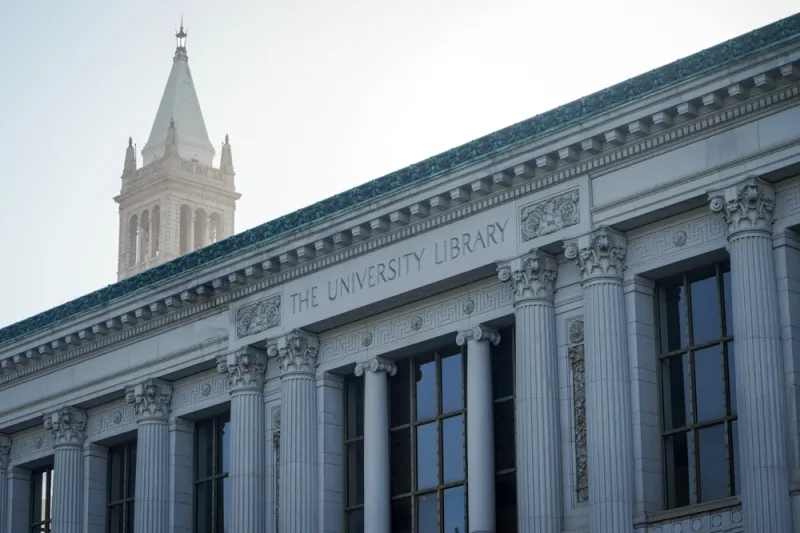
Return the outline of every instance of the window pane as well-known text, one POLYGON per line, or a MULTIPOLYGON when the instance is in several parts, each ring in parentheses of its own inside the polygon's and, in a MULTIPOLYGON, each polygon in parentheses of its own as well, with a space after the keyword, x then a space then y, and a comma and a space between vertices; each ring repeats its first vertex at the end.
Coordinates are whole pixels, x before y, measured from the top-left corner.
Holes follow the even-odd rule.
POLYGON ((217 480, 217 505, 218 512, 217 521, 218 527, 217 532, 222 533, 226 533, 229 531, 230 515, 230 478, 226 477, 217 480))
POLYGON ((47 485, 46 472, 33 472, 33 489, 31 507, 31 523, 39 522, 46 519, 44 506, 44 502, 43 502, 47 485))
POLYGON ((665 285, 663 294, 665 298, 664 307, 666 314, 666 327, 667 331, 661 333, 666 337, 668 351, 672 351, 680 349, 687 345, 686 324, 687 324, 686 309, 686 302, 683 285, 681 279, 665 285))
POLYGON ((347 444, 347 505, 351 506, 364 503, 364 444, 363 440, 359 440, 347 444))
POLYGON ((430 493, 417 497, 417 533, 439 533, 437 517, 438 507, 438 499, 436 493, 430 493))
POLYGON ((212 481, 201 483, 195 486, 196 495, 195 506, 195 521, 197 533, 208 533, 212 532, 212 502, 212 481))
POLYGON ((494 399, 504 398, 514 394, 513 355, 514 329, 510 327, 500 331, 501 342, 496 346, 491 347, 492 361, 492 369, 493 395, 494 399))
POLYGON ((123 504, 118 505, 115 505, 108 508, 108 533, 122 533, 124 520, 123 511, 123 504))
POLYGON ((714 267, 692 276, 690 283, 690 289, 692 313, 692 333, 693 344, 700 344, 721 338, 717 281, 714 267))
POLYGON ((463 480, 464 478, 464 458, 463 415, 459 415, 442 420, 442 434, 443 448, 442 452, 443 472, 443 483, 446 484, 463 480))
POLYGON ((496 477, 496 524, 498 532, 513 533, 517 533, 517 516, 516 493, 516 472, 510 472, 496 477))
POLYGON ((137 446, 135 442, 129 445, 129 469, 127 483, 127 497, 134 497, 135 493, 135 485, 137 458, 137 446))
POLYGON ((348 379, 346 389, 346 412, 347 440, 363 436, 364 410, 364 378, 358 378, 348 379))
POLYGON ((215 473, 225 473, 229 472, 230 452, 230 431, 231 433, 230 420, 220 420, 220 443, 219 447, 220 459, 215 473))
POLYGON ((728 383, 730 399, 730 414, 735 415, 737 414, 737 402, 736 379, 735 359, 734 342, 728 342, 726 346, 727 350, 728 376, 728 383))
POLYGON ((352 510, 347 512, 347 533, 364 533, 364 512, 363 508, 352 510))
POLYGON ((443 510, 444 532, 465 531, 465 488, 463 485, 448 489, 443 492, 443 510))
POLYGON ((397 500, 393 500, 391 503, 391 529, 392 533, 412 533, 412 514, 411 497, 397 500))
POLYGON ((126 503, 125 511, 126 513, 126 520, 127 524, 126 533, 134 533, 134 514, 135 516, 134 507, 134 502, 132 501, 126 503))
POLYGON ((671 435, 665 438, 665 457, 667 481, 667 494, 668 506, 673 508, 695 503, 695 494, 693 444, 691 432, 671 435))
POLYGON ((664 417, 664 428, 668 429, 684 427, 690 422, 690 392, 691 386, 688 373, 688 360, 686 354, 679 354, 662 359, 661 364, 662 396, 662 406, 664 417))
POLYGON ((430 355, 417 361, 415 365, 416 375, 416 420, 422 420, 434 417, 437 413, 436 394, 436 367, 434 356, 430 355))
POLYGON ((740 494, 741 490, 739 466, 739 453, 738 430, 738 421, 733 421, 731 424, 731 452, 733 465, 734 481, 734 494, 740 494))
POLYGON ((728 264, 725 264, 722 269, 723 290, 725 321, 725 331, 727 336, 731 336, 734 334, 733 327, 732 293, 731 286, 731 279, 730 268, 728 264))
POLYGON ((410 422, 411 403, 410 398, 410 366, 408 361, 402 361, 397 364, 397 374, 389 379, 390 407, 390 426, 394 427, 406 424, 410 422))
POLYGON ((124 496, 123 492, 124 486, 124 446, 117 446, 109 450, 108 469, 109 467, 109 497, 108 501, 113 502, 121 500, 124 496))
POLYGON ((417 484, 416 489, 420 490, 436 486, 438 481, 438 468, 437 457, 438 453, 437 438, 437 423, 434 422, 416 427, 417 437, 417 484))
POLYGON ((723 377, 724 373, 723 360, 721 346, 716 345, 694 352, 694 374, 696 401, 697 422, 700 423, 725 416, 725 401, 723 377))
POLYGON ((441 359, 441 370, 442 380, 441 391, 442 413, 447 413, 463 409, 463 388, 462 365, 462 353, 458 353, 441 359))
POLYGON ((728 463, 725 439, 725 427, 722 423, 714 426, 698 430, 700 478, 700 488, 701 494, 700 501, 710 501, 724 498, 728 496, 728 463))
POLYGON ((514 400, 508 400, 499 402, 494 405, 494 430, 495 452, 495 467, 496 471, 501 471, 514 468, 516 467, 515 446, 514 408, 514 400))
POLYGON ((196 424, 196 466, 196 479, 202 479, 213 475, 213 448, 214 436, 212 420, 207 420, 196 424))
POLYGON ((410 427, 390 432, 391 484, 391 492, 392 496, 406 494, 411 492, 411 475, 412 471, 410 427))

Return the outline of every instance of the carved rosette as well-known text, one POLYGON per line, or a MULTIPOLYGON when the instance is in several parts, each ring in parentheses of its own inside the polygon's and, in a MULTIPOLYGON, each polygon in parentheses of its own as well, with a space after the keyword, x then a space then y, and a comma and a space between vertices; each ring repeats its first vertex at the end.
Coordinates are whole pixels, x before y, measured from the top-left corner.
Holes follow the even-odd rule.
POLYGON ((712 212, 722 214, 728 226, 728 233, 729 237, 743 231, 771 231, 775 202, 775 194, 772 186, 758 178, 749 178, 744 182, 713 193, 709 194, 709 206, 712 212))
POLYGON ((577 224, 580 222, 579 198, 579 190, 575 189, 549 199, 526 206, 521 209, 521 230, 524 242, 539 237, 548 235, 577 224))
POLYGON ((262 390, 265 378, 267 362, 266 353, 250 347, 246 347, 226 355, 222 355, 217 358, 217 371, 222 374, 227 374, 232 393, 238 390, 262 390))
POLYGON ((10 461, 10 454, 12 441, 10 436, 0 434, 0 471, 4 471, 8 468, 10 461))
POLYGON ((397 371, 396 365, 392 362, 383 358, 376 357, 367 361, 357 363, 354 370, 356 376, 360 377, 367 372, 373 372, 373 373, 381 371, 385 372, 390 376, 394 376, 397 371))
POLYGON ((72 407, 66 407, 54 412, 44 415, 44 427, 52 432, 54 447, 61 446, 82 446, 85 440, 87 433, 86 429, 87 425, 87 415, 85 411, 72 407))
POLYGON ((498 277, 501 282, 510 282, 514 293, 514 303, 518 304, 528 300, 540 300, 553 301, 558 268, 556 259, 551 255, 533 248, 528 254, 497 265, 498 277))
POLYGON ((609 228, 601 228, 593 232, 565 244, 565 258, 576 261, 581 273, 583 281, 601 278, 615 278, 622 279, 625 267, 624 261, 626 254, 626 241, 625 236, 609 228))
POLYGON ((299 329, 295 329, 279 339, 277 345, 269 345, 268 352, 269 357, 278 357, 282 377, 293 374, 314 374, 316 368, 319 345, 318 338, 314 335, 299 329))
POLYGON ((486 341, 493 345, 497 345, 501 339, 500 334, 494 329, 484 325, 479 325, 474 327, 464 330, 458 332, 456 338, 456 342, 458 346, 463 346, 471 341, 486 341))
POLYGON ((584 361, 583 320, 575 320, 569 326, 570 344, 568 351, 571 367, 573 391, 574 444, 575 448, 575 477, 577 500, 581 503, 588 500, 588 461, 586 415, 585 366, 584 361))
POLYGON ((171 384, 161 380, 150 378, 141 383, 128 387, 126 391, 126 401, 132 405, 139 421, 148 420, 167 420, 171 409, 171 403, 173 392, 171 384))

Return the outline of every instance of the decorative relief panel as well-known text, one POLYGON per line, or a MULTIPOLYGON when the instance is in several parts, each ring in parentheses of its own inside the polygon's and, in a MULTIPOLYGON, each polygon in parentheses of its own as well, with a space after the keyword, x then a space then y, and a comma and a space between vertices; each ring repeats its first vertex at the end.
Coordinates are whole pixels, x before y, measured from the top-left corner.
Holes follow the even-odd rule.
POLYGON ((43 429, 33 433, 20 438, 16 438, 12 440, 11 455, 12 462, 17 463, 21 462, 32 456, 38 456, 52 453, 53 439, 52 431, 43 429))
POLYGON ((193 405, 229 393, 230 389, 230 383, 226 375, 218 374, 215 369, 213 373, 200 377, 195 381, 187 383, 183 383, 174 387, 172 406, 173 411, 193 405))
POLYGON ((570 361, 573 392, 573 411, 575 458, 575 487, 578 503, 588 502, 588 472, 587 449, 586 407, 585 384, 584 343, 583 319, 579 318, 570 322, 567 326, 569 338, 568 356, 570 361))
POLYGON ((94 440, 98 437, 106 433, 114 433, 129 425, 136 425, 136 417, 134 411, 134 406, 123 401, 120 401, 100 411, 92 412, 89 415, 88 430, 90 439, 94 440))
POLYGON ((579 190, 575 189, 554 197, 521 207, 521 230, 524 242, 539 237, 551 234, 563 229, 580 223, 579 198, 579 190))
POLYGON ((251 304, 244 306, 236 310, 236 326, 238 339, 244 337, 255 334, 280 325, 281 319, 281 299, 280 295, 275 295, 251 304))
POLYGON ((774 214, 776 219, 780 219, 792 216, 800 213, 800 185, 777 191, 774 214))

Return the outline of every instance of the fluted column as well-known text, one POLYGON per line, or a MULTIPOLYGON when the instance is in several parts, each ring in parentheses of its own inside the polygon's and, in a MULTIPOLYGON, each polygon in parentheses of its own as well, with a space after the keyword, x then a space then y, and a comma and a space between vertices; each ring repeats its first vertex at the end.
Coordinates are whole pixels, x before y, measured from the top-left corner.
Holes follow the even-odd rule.
POLYGON ((364 415, 364 493, 366 494, 364 512, 364 530, 373 533, 391 533, 391 507, 389 426, 388 411, 388 376, 394 376, 397 370, 395 364, 382 358, 375 358, 365 362, 358 363, 355 368, 355 376, 364 376, 365 382, 364 415))
POLYGON ((0 434, 0 531, 4 531, 9 521, 8 494, 9 496, 8 485, 8 470, 10 458, 11 438, 6 435, 0 434))
POLYGON ((589 486, 589 533, 633 533, 634 492, 632 422, 630 398, 630 363, 628 358, 623 276, 626 243, 623 235, 607 228, 602 228, 566 244, 565 254, 568 259, 575 259, 580 269, 584 296, 585 376, 589 486))
POLYGON ((512 283, 515 313, 516 375, 515 379, 516 415, 517 483, 517 507, 519 533, 560 533, 562 528, 561 434, 559 421, 558 374, 555 329, 554 296, 557 267, 555 258, 543 252, 533 250, 527 254, 498 266, 499 280, 512 283))
POLYGON ((265 410, 263 396, 263 391, 266 368, 266 354, 250 347, 246 347, 218 359, 218 372, 227 374, 231 387, 230 394, 231 398, 230 413, 231 420, 229 477, 231 485, 230 503, 231 507, 229 533, 263 533, 266 529, 266 475, 265 410))
POLYGON ((126 402, 133 404, 138 426, 137 437, 137 452, 135 481, 134 533, 167 533, 169 529, 169 495, 170 479, 169 470, 170 456, 169 414, 171 409, 172 387, 169 383, 155 379, 150 379, 128 388, 126 392, 126 402))
POLYGON ((52 431, 53 439, 54 459, 52 517, 52 533, 82 533, 83 486, 84 474, 82 447, 86 437, 87 416, 85 411, 71 407, 66 407, 44 416, 44 427, 52 431))
POLYGON ((727 224, 730 259, 735 356, 739 451, 741 492, 745 533, 775 533, 792 531, 787 444, 788 436, 783 357, 780 336, 779 312, 771 227, 773 222, 774 192, 771 186, 759 179, 751 178, 742 183, 710 195, 710 207, 713 212, 722 214, 727 224))
POLYGON ((497 330, 481 325, 459 332, 456 337, 456 343, 460 346, 467 345, 467 457, 469 489, 468 493, 469 533, 494 533, 496 529, 494 439, 494 407, 492 389, 491 345, 496 345, 501 340, 497 330))
POLYGON ((316 397, 315 376, 318 347, 317 337, 301 330, 294 330, 279 339, 277 345, 270 345, 268 355, 277 357, 281 368, 281 431, 280 440, 281 458, 279 470, 280 483, 279 506, 279 532, 317 532, 318 514, 317 439, 316 428, 316 397))

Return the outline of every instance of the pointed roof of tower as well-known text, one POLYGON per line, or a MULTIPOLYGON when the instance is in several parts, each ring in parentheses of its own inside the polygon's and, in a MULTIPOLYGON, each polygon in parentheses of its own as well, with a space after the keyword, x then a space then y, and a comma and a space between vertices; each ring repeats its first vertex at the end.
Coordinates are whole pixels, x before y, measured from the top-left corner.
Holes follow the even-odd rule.
POLYGON ((208 135, 189 66, 186 50, 186 34, 182 21, 180 29, 176 34, 177 45, 170 74, 147 142, 142 151, 144 165, 162 157, 170 123, 173 119, 178 135, 178 148, 180 156, 185 159, 194 160, 207 165, 211 165, 215 152, 208 135))

